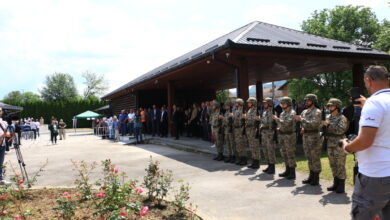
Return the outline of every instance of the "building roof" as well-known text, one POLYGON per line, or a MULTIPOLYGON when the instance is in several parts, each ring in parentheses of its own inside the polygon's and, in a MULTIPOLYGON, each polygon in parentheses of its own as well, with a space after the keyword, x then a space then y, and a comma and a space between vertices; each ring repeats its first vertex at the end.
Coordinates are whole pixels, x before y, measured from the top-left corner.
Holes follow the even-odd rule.
POLYGON ((1 102, 0 103, 0 107, 6 110, 16 111, 19 112, 19 111, 23 111, 23 107, 15 106, 11 105, 1 102))
POLYGON ((118 92, 129 88, 140 83, 154 78, 163 74, 180 68, 190 63, 197 61, 218 51, 228 48, 255 48, 267 48, 314 52, 338 54, 366 56, 373 57, 377 57, 390 60, 390 55, 385 52, 340 41, 310 34, 304 32, 262 22, 255 21, 233 31, 206 44, 179 57, 146 73, 102 97, 104 99, 118 92))

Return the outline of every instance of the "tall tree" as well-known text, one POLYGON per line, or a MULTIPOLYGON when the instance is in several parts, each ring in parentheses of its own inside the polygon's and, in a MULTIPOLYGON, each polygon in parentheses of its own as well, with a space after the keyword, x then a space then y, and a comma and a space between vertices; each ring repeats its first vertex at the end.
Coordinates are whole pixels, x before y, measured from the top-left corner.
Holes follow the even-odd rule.
POLYGON ((48 101, 65 101, 74 99, 78 98, 77 90, 72 76, 66 73, 55 73, 46 77, 46 84, 42 89, 40 92, 43 99, 43 100, 48 101))
POLYGON ((40 97, 39 95, 32 92, 24 92, 24 93, 20 91, 12 91, 3 97, 3 102, 10 104, 21 104, 31 102, 35 102, 40 101, 40 97))
MULTIPOLYGON (((356 44, 368 47, 374 46, 378 39, 379 34, 381 31, 381 26, 372 9, 359 6, 337 6, 333 9, 325 9, 321 11, 315 11, 308 20, 303 21, 301 28, 308 33, 356 44)), ((307 77, 300 79, 293 79, 289 81, 289 90, 292 97, 298 100, 302 100, 306 93, 316 93, 322 103, 332 97, 340 98, 345 103, 349 98, 349 92, 352 85, 352 75, 351 71, 343 71, 339 72, 332 72, 311 77, 307 77)))
POLYGON ((91 72, 85 71, 82 75, 85 80, 84 85, 85 83, 86 87, 84 91, 84 98, 87 99, 92 97, 96 97, 103 94, 108 88, 107 82, 105 79, 103 74, 99 74, 91 72))

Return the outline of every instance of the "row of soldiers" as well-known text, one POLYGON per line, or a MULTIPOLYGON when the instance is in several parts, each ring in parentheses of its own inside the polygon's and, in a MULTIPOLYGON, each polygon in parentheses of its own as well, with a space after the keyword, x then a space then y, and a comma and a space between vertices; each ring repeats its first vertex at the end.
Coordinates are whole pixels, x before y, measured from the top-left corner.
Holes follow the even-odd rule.
POLYGON ((332 98, 327 104, 327 108, 330 113, 325 119, 321 110, 317 107, 317 96, 313 94, 306 94, 305 99, 306 109, 298 116, 292 107, 292 99, 288 97, 284 97, 280 99, 280 105, 283 111, 279 116, 275 115, 273 111, 274 102, 270 97, 263 100, 263 112, 258 111, 256 98, 250 97, 247 101, 247 111, 244 111, 244 100, 238 98, 234 103, 228 102, 224 104, 225 114, 220 109, 220 105, 217 101, 213 101, 212 106, 211 122, 212 132, 218 153, 214 160, 223 161, 227 163, 234 163, 238 165, 247 165, 248 161, 246 148, 249 146, 251 153, 251 163, 247 168, 260 169, 261 149, 269 166, 262 171, 269 174, 275 174, 275 164, 276 160, 275 151, 276 145, 274 139, 275 132, 277 132, 277 138, 286 169, 278 175, 293 181, 296 177, 295 169, 297 165, 295 157, 296 145, 296 123, 300 122, 301 129, 300 131, 303 137, 303 149, 308 161, 308 165, 310 170, 310 174, 308 178, 304 180, 302 184, 319 185, 319 177, 321 170, 321 160, 322 138, 327 142, 327 151, 332 172, 334 179, 333 185, 326 189, 340 193, 344 193, 345 187, 346 171, 345 167, 346 155, 342 148, 338 147, 338 140, 345 138, 345 133, 348 128, 348 120, 341 114, 342 104, 340 100, 332 98), (224 158, 224 142, 227 147, 228 156, 224 158), (320 132, 323 127, 326 131, 325 136, 321 137, 320 132), (233 104, 235 107, 233 111, 233 104))

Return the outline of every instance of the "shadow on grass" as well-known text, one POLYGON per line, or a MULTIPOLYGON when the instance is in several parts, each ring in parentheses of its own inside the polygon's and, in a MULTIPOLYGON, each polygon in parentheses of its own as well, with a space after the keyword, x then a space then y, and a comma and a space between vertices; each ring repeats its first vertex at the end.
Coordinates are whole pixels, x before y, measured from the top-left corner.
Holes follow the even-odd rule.
POLYGON ((297 187, 291 192, 294 196, 302 194, 313 195, 319 195, 325 193, 322 190, 321 186, 316 186, 306 185, 302 185, 304 186, 297 187))
POLYGON ((288 180, 284 178, 280 178, 282 179, 278 179, 273 182, 266 185, 267 188, 274 187, 294 187, 296 186, 295 181, 296 180, 288 180))
POLYGON ((346 193, 341 194, 337 194, 337 193, 332 192, 322 196, 322 198, 318 202, 324 206, 325 206, 329 204, 350 204, 351 202, 350 198, 348 197, 346 193))

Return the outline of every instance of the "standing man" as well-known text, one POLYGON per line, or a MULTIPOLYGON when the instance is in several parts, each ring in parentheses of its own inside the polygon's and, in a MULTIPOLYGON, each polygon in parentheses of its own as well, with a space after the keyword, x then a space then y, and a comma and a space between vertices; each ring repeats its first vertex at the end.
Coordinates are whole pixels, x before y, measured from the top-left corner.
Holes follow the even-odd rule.
POLYGON ((279 177, 285 177, 288 179, 296 179, 296 174, 295 170, 296 166, 295 154, 296 148, 296 136, 295 131, 296 125, 295 120, 296 112, 292 108, 292 99, 289 97, 282 97, 280 100, 280 105, 283 111, 278 118, 275 114, 272 118, 277 122, 278 140, 282 157, 283 157, 286 169, 285 172, 279 174, 279 177))
POLYGON ((334 191, 337 193, 344 193, 345 191, 346 167, 345 168, 346 159, 346 155, 343 149, 338 146, 339 139, 345 139, 345 134, 348 129, 348 121, 346 117, 341 113, 342 106, 342 102, 338 99, 333 98, 328 101, 327 107, 330 112, 325 121, 322 122, 326 129, 327 152, 329 160, 330 165, 334 179, 333 185, 327 188, 328 191, 334 191))
POLYGON ((164 105, 161 109, 160 125, 161 131, 161 135, 159 136, 163 137, 167 137, 168 135, 168 115, 167 110, 166 112, 164 105))
POLYGON ((310 174, 308 178, 302 181, 303 184, 309 184, 314 186, 319 184, 319 177, 321 170, 321 150, 322 148, 320 132, 320 128, 322 124, 322 112, 315 105, 317 102, 317 96, 314 94, 307 94, 304 99, 307 109, 302 112, 300 116, 296 115, 296 120, 301 122, 301 126, 302 128, 301 132, 303 135, 303 146, 304 152, 308 160, 310 174))
POLYGON ((3 165, 5 156, 6 146, 6 142, 8 123, 4 120, 3 119, 5 115, 5 114, 4 110, 0 107, 0 185, 7 185, 11 183, 3 179, 3 165))
POLYGON ((274 136, 275 132, 275 126, 273 118, 273 102, 272 98, 267 97, 263 102, 264 110, 263 114, 261 118, 261 124, 260 128, 261 132, 261 139, 264 149, 264 153, 268 166, 267 168, 262 171, 269 174, 275 174, 275 161, 276 163, 275 148, 274 136))
POLYGON ((35 121, 35 119, 31 119, 30 124, 31 130, 33 133, 34 141, 37 137, 37 125, 35 121))
POLYGON ((119 119, 121 131, 121 135, 124 136, 126 135, 126 125, 128 116, 125 112, 125 110, 121 110, 121 114, 119 115, 119 119))
POLYGON ((134 126, 135 124, 135 117, 136 115, 134 109, 130 109, 130 111, 128 115, 128 124, 129 130, 128 128, 129 132, 129 136, 135 136, 134 126))
POLYGON ((244 127, 245 125, 243 119, 243 113, 244 115, 243 108, 244 102, 241 98, 237 98, 236 101, 236 109, 233 114, 234 114, 233 118, 234 134, 234 138, 239 157, 237 161, 236 162, 237 165, 247 165, 247 161, 246 142, 244 131, 244 127))
POLYGON ((252 157, 252 164, 248 166, 248 168, 257 169, 260 167, 260 161, 261 157, 260 150, 260 145, 259 141, 256 137, 256 132, 258 128, 256 126, 260 125, 255 121, 260 121, 260 116, 257 115, 257 99, 253 97, 250 97, 247 101, 248 110, 246 114, 244 115, 245 121, 246 137, 247 135, 249 146, 251 151, 252 157))
POLYGON ((201 121, 203 140, 208 141, 210 141, 210 138, 208 130, 209 124, 209 110, 206 104, 204 103, 202 103, 201 121))
POLYGON ((220 161, 224 160, 223 151, 224 153, 223 144, 223 140, 222 121, 223 117, 220 113, 220 104, 216 101, 215 100, 211 102, 212 115, 211 113, 210 121, 212 132, 213 138, 214 136, 214 141, 217 151, 217 155, 218 156, 214 157, 214 160, 220 161))
POLYGON ((357 158, 359 165, 359 173, 355 178, 355 186, 352 198, 352 219, 357 220, 374 219, 378 214, 384 220, 390 219, 390 126, 390 98, 389 77, 388 72, 384 66, 374 66, 367 69, 364 75, 364 79, 365 85, 371 97, 367 99, 363 97, 355 101, 361 102, 362 111, 360 119, 360 127, 359 134, 355 140, 349 143, 345 140, 343 146, 346 153, 356 153, 357 158))
POLYGON ((173 131, 175 139, 176 140, 180 139, 179 138, 179 134, 180 118, 179 112, 176 105, 173 105, 172 108, 172 117, 173 131))
POLYGON ((223 119, 223 123, 224 137, 225 143, 228 149, 229 156, 225 160, 226 163, 235 163, 237 157, 237 160, 239 157, 234 140, 233 126, 233 122, 232 103, 228 101, 224 103, 225 113, 223 119))
POLYGON ((153 105, 152 114, 151 112, 152 116, 152 136, 154 137, 156 134, 159 135, 159 131, 160 127, 159 129, 160 125, 159 127, 160 121, 160 116, 161 116, 160 112, 157 108, 156 105, 153 105))
POLYGON ((64 123, 63 119, 60 119, 59 126, 58 124, 59 130, 60 140, 64 139, 64 141, 66 137, 65 136, 66 134, 65 129, 67 126, 65 122, 64 123))

